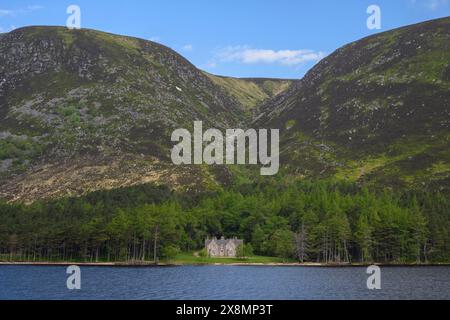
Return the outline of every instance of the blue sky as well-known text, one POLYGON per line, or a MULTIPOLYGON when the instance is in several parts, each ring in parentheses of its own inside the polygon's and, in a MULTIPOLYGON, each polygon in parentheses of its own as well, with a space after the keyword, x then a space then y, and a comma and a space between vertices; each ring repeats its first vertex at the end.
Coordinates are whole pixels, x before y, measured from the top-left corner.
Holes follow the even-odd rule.
POLYGON ((33 1, 21 0, 0 0, 0 32, 7 32, 14 28, 31 25, 65 25, 68 16, 65 9, 73 3, 81 8, 81 26, 119 34, 134 36, 159 42, 166 45, 179 52, 198 67, 212 73, 240 77, 262 77, 299 78, 323 57, 343 45, 350 42, 375 33, 410 24, 441 17, 450 16, 450 0, 347 0, 343 1, 327 0, 221 0, 200 0, 158 1, 130 0, 126 1, 86 0, 37 0, 33 1), (381 8, 382 30, 369 30, 365 24, 369 15, 365 12, 370 4, 376 4, 381 8))

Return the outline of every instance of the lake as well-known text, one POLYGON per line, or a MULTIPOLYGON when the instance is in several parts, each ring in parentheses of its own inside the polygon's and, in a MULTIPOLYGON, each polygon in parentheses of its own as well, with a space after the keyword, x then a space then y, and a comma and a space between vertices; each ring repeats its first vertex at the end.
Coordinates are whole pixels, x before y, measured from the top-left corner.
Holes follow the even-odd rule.
POLYGON ((81 290, 68 290, 66 284, 67 276, 65 266, 0 266, 0 299, 153 299, 161 300, 170 299, 184 299, 191 300, 216 299, 239 300, 245 299, 280 300, 315 299, 450 299, 450 266, 422 267, 381 267, 381 290, 368 290, 366 284, 367 278, 366 267, 333 267, 257 266, 186 266, 164 267, 81 267, 81 290))

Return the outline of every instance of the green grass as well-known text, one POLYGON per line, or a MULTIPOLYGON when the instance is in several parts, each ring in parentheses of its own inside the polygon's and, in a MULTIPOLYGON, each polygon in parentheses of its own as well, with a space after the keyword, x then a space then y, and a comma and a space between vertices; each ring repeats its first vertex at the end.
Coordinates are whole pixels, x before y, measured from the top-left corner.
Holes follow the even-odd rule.
POLYGON ((169 261, 170 263, 183 264, 224 264, 247 263, 277 263, 296 262, 291 259, 285 259, 277 257, 255 256, 251 256, 247 258, 223 258, 201 257, 195 256, 193 252, 185 252, 177 254, 177 256, 169 261))
POLYGON ((362 176, 375 173, 377 176, 382 175, 395 176, 407 183, 411 184, 417 180, 425 180, 432 175, 445 173, 449 172, 449 168, 448 157, 445 152, 448 142, 448 134, 444 133, 433 138, 419 136, 415 137, 401 138, 386 148, 386 151, 381 153, 372 155, 358 160, 346 160, 346 167, 337 168, 337 172, 333 176, 338 179, 343 179, 351 181, 358 181, 362 176))
MULTIPOLYGON (((252 256, 244 259, 236 258, 217 258, 199 257, 194 255, 194 252, 185 252, 177 254, 177 256, 169 260, 161 258, 159 263, 191 265, 214 264, 257 263, 265 264, 274 263, 292 263, 297 261, 290 259, 284 259, 276 257, 252 256)), ((11 258, 9 254, 0 254, 0 261, 6 262, 10 261, 21 262, 25 261, 30 262, 45 263, 43 262, 56 263, 68 262, 79 263, 96 263, 96 260, 70 259, 63 260, 58 258, 44 258, 38 257, 34 259, 30 257, 27 259, 21 258, 14 256, 11 258)), ((97 262, 102 263, 114 262, 119 263, 133 263, 130 261, 108 261, 107 259, 100 257, 97 262)), ((147 259, 145 263, 151 263, 152 259, 147 259)), ((140 261, 135 261, 139 263, 140 261)))
POLYGON ((288 89, 291 83, 291 80, 284 80, 268 79, 260 83, 250 79, 243 79, 217 76, 204 72, 204 74, 210 78, 214 83, 224 89, 232 96, 239 101, 240 104, 248 110, 252 110, 265 101, 270 98, 288 89))

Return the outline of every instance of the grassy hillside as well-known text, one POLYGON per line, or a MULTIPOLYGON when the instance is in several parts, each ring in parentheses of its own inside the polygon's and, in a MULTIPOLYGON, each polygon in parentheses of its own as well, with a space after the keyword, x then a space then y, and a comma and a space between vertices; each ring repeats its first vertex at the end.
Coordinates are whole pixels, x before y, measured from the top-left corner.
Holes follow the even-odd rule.
POLYGON ((284 93, 262 106, 263 113, 255 121, 258 125, 278 127, 282 130, 282 146, 283 162, 289 164, 292 171, 300 175, 320 177, 333 176, 383 186, 424 188, 448 190, 450 186, 450 44, 450 18, 444 18, 381 33, 344 46, 320 62, 301 80, 284 93))
POLYGON ((171 49, 150 41, 89 30, 70 30, 60 27, 26 27, 2 35, 0 42, 0 168, 0 197, 15 200, 32 201, 39 198, 81 194, 89 191, 152 182, 164 183, 176 188, 203 188, 223 183, 224 169, 216 176, 217 169, 202 167, 179 168, 172 165, 170 160, 171 134, 175 128, 192 128, 194 120, 202 120, 206 126, 220 128, 234 127, 247 119, 246 108, 224 88, 214 83, 209 77, 171 49))
POLYGON ((0 243, 0 259, 21 260, 119 261, 149 261, 155 255, 162 259, 193 263, 212 262, 186 253, 201 250, 207 236, 241 237, 255 255, 252 261, 311 261, 329 263, 370 262, 441 262, 450 260, 450 129, 450 18, 443 18, 378 34, 347 45, 324 59, 299 81, 225 78, 204 73, 170 49, 152 42, 89 30, 70 31, 52 27, 34 27, 15 30, 0 37, 0 198, 0 243), (173 166, 170 160, 170 134, 174 128, 184 127, 190 129, 194 120, 203 120, 205 125, 222 129, 245 126, 281 129, 281 166, 279 174, 272 177, 260 176, 256 166, 173 166), (259 113, 251 122, 250 115, 259 113))
POLYGON ((287 177, 347 180, 379 188, 440 190, 446 192, 450 191, 450 31, 450 18, 444 18, 381 33, 344 46, 320 62, 302 80, 254 79, 240 79, 215 76, 199 70, 171 49, 150 41, 89 30, 70 30, 54 27, 31 27, 18 29, 0 36, 0 194, 0 198, 18 201, 32 202, 38 199, 80 195, 91 191, 116 188, 153 182, 188 191, 217 191, 238 181, 252 181, 256 178, 245 169, 222 166, 173 166, 170 161, 171 133, 175 128, 191 128, 194 120, 202 120, 207 127, 232 128, 247 126, 281 128, 281 172, 287 177))
POLYGON ((258 111, 256 108, 268 100, 287 90, 294 80, 276 79, 240 78, 225 77, 213 75, 208 73, 205 73, 212 81, 223 88, 240 102, 245 108, 245 109, 254 113, 258 111))

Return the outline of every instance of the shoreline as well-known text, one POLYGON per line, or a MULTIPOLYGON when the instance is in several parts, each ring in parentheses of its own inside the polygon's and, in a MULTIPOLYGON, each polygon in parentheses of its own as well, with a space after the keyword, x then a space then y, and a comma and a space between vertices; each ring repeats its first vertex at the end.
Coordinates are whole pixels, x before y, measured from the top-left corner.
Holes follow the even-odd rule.
POLYGON ((146 263, 138 262, 39 262, 17 261, 0 261, 0 266, 40 266, 44 267, 49 266, 69 266, 74 265, 88 267, 151 267, 166 267, 189 266, 253 266, 286 267, 315 267, 328 268, 361 267, 367 267, 371 265, 376 265, 382 267, 425 267, 450 266, 450 263, 409 263, 334 263, 315 263, 311 262, 305 263, 279 263, 275 262, 271 263, 240 262, 232 263, 182 263, 178 262, 168 263, 161 263, 155 264, 151 262, 146 263))

